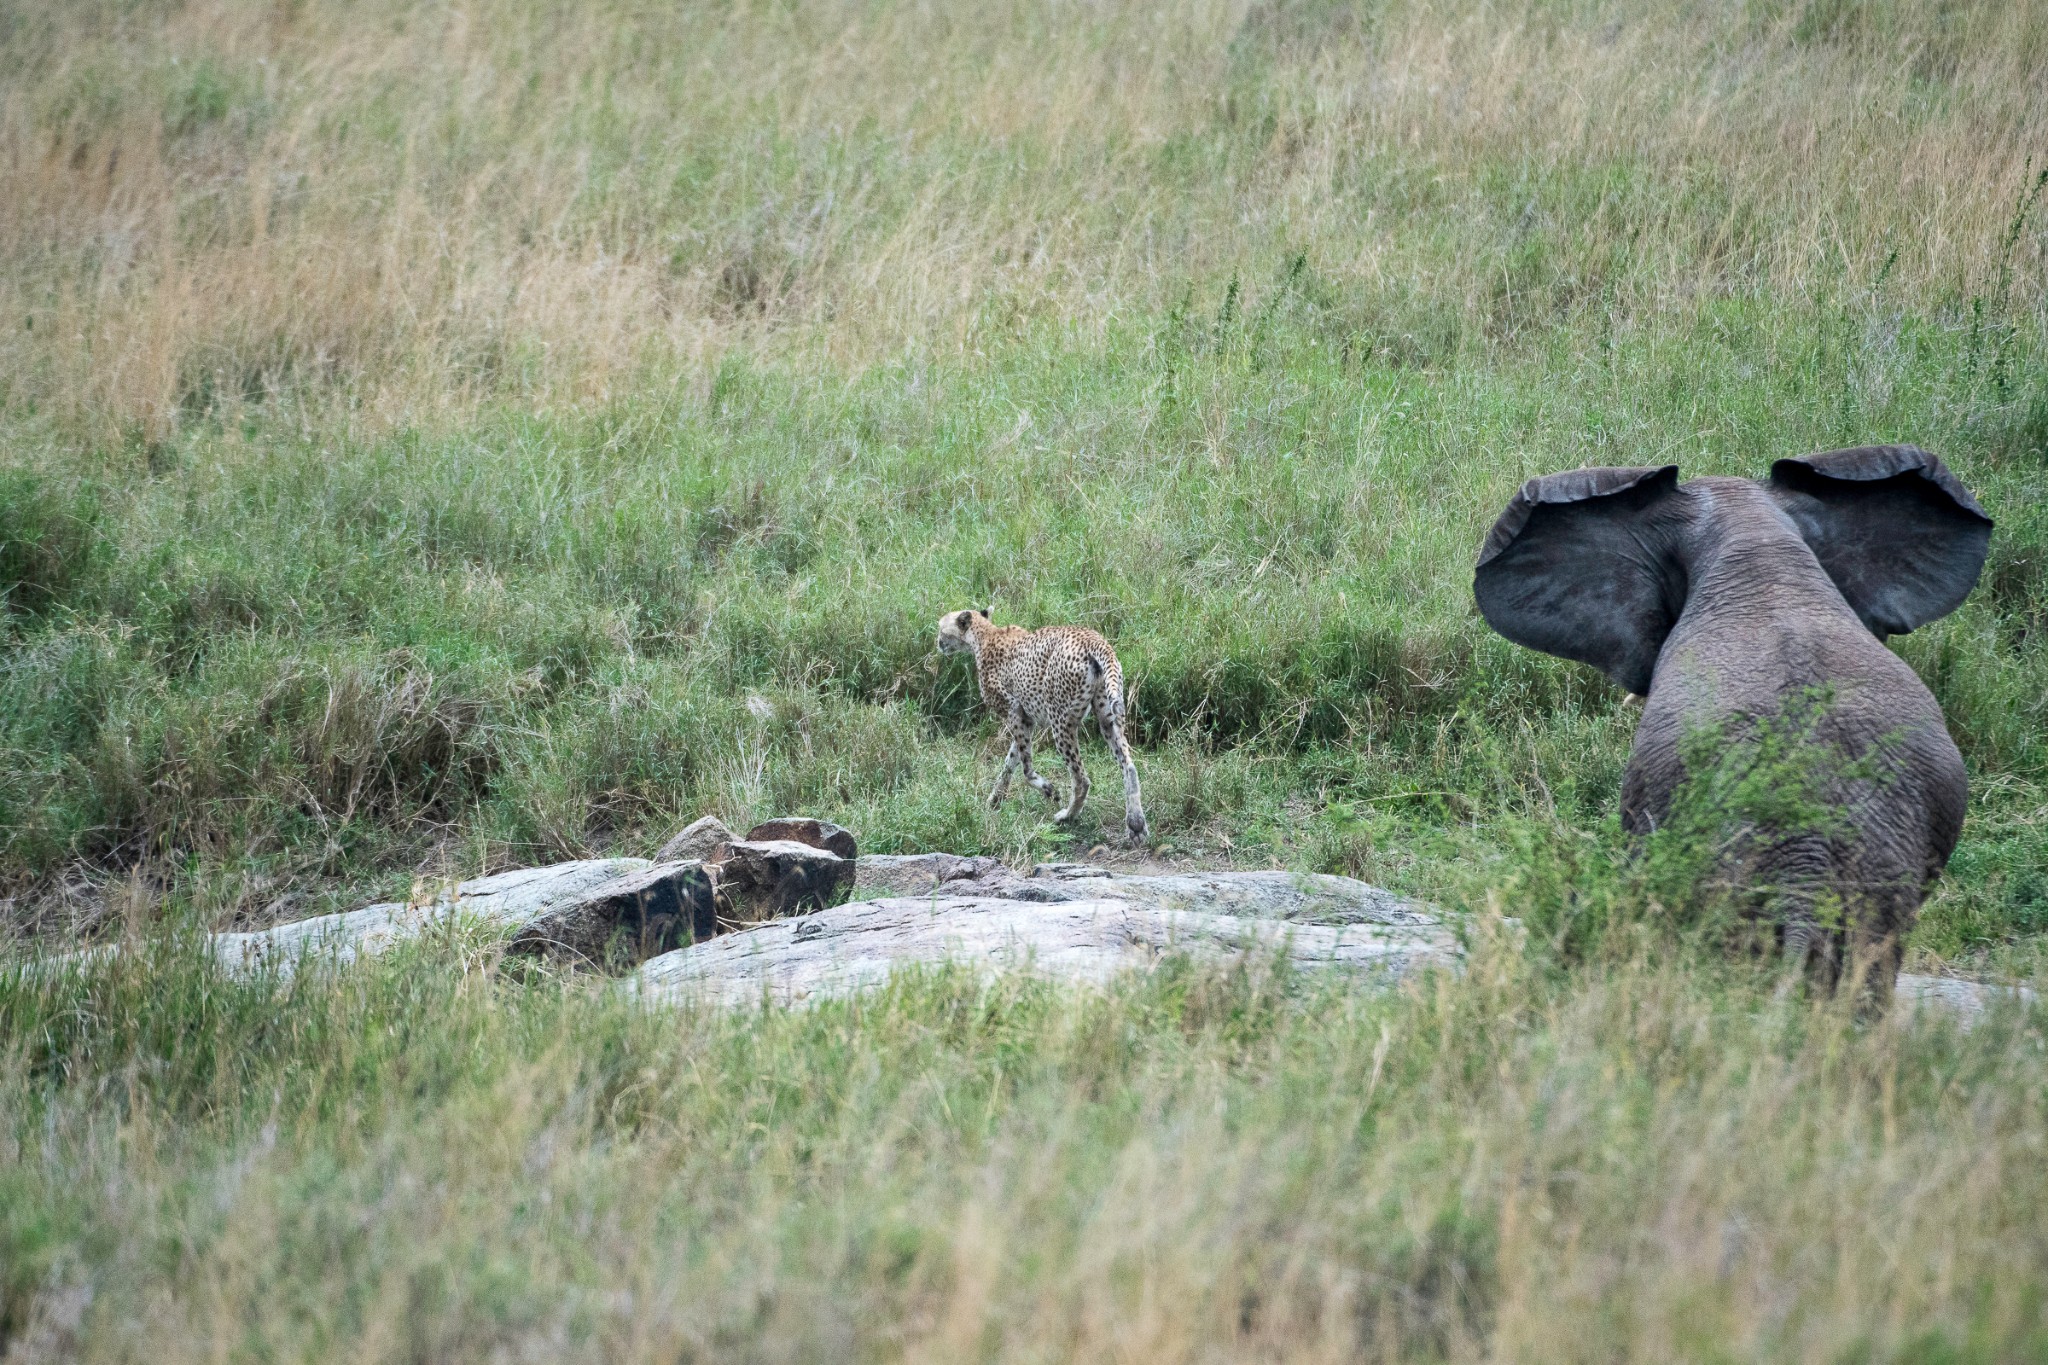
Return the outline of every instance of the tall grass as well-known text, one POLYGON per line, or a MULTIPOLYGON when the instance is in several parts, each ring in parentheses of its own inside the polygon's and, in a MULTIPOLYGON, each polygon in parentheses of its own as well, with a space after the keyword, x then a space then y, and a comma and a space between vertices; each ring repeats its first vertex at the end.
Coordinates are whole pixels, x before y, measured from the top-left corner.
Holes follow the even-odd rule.
POLYGON ((1096 995, 1011 979, 989 988, 946 974, 900 980, 882 995, 807 1011, 636 1011, 613 996, 545 982, 513 986, 461 944, 282 985, 221 979, 189 946, 1 982, 0 1329, 27 1358, 802 1360, 2024 1359, 2041 1353, 2048 1080, 2039 1015, 2001 1014, 1970 1033, 1893 1022, 1868 1028, 1735 969, 1614 950, 1558 975, 1514 940, 1482 933, 1470 972, 1386 994, 1276 977, 1254 963, 1221 973, 1174 969, 1096 995))

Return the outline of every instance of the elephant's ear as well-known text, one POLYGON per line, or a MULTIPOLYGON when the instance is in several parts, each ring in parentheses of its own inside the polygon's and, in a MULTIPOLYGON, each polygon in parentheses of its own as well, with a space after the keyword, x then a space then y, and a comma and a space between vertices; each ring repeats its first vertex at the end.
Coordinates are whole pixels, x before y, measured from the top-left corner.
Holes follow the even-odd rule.
POLYGON ((1518 644, 1595 666, 1630 693, 1647 694, 1657 657, 1685 602, 1683 569, 1659 547, 1667 541, 1657 524, 1678 512, 1677 466, 1645 468, 1589 468, 1550 475, 1526 482, 1493 526, 1478 560, 1473 591, 1481 612, 1495 630, 1518 644))
POLYGON ((1974 587, 1985 560, 1993 524, 1966 487, 1932 454, 1911 446, 1869 446, 1777 460, 1768 487, 1857 615, 1879 638, 1909 632, 1956 609, 1974 587))

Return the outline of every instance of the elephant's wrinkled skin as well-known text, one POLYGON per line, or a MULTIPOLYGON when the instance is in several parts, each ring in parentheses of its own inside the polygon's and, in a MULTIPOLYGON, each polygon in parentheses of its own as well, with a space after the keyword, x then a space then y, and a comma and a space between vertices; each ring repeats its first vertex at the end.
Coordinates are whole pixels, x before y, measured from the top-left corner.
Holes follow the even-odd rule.
POLYGON ((1830 983, 1849 962, 1867 962, 1875 990, 1887 992, 1919 905, 1957 843, 1967 796, 1965 769, 1934 698, 1915 673, 1882 642, 1954 610, 1974 587, 1988 547, 1992 521, 1938 459, 1911 446, 1862 447, 1778 461, 1767 481, 1716 477, 1678 483, 1676 467, 1583 469, 1531 480, 1520 490, 1489 534, 1477 566, 1474 594, 1487 621, 1511 641, 1598 667, 1622 687, 1647 695, 1622 793, 1623 824, 1640 835, 1663 823, 1684 777, 1680 743, 1691 733, 1739 734, 1806 694, 1826 698, 1810 734, 1839 822, 1829 832, 1769 831, 1745 844, 1740 875, 1775 889, 1788 952, 1810 956, 1830 983), (1841 899, 1841 924, 1820 923, 1814 907, 1831 893, 1841 899))

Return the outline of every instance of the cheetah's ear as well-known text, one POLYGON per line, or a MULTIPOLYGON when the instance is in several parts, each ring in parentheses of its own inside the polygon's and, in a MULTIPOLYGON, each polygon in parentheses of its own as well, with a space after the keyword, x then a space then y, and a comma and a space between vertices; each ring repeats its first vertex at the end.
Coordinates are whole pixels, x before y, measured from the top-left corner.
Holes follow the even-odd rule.
POLYGON ((992 606, 980 613, 992 623, 993 617, 993 608, 992 606))
POLYGON ((969 627, 974 614, 972 610, 964 610, 957 615, 955 622, 957 628, 964 631, 969 627))

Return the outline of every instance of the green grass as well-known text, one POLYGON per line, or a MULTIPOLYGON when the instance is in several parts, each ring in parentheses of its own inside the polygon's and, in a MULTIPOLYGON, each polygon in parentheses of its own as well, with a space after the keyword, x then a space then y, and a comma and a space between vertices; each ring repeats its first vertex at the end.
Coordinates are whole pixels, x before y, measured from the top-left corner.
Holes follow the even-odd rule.
POLYGON ((1594 462, 1756 475, 1788 452, 1897 439, 1940 453, 1999 522, 1981 586, 1956 615, 1893 643, 1938 695, 1973 779, 1965 837, 1921 918, 1911 964, 2040 979, 2048 920, 2048 14, 2039 3, 1251 3, 921 6, 864 0, 720 4, 0 4, 0 890, 14 955, 119 934, 138 952, 79 974, 0 976, 0 1336, 15 1350, 92 1358, 2009 1359, 2047 1356, 2039 1011, 1970 1033, 1856 1022, 1673 930, 1700 902, 1684 853, 1630 860, 1613 815, 1636 714, 1591 671, 1509 646, 1476 618, 1469 571, 1483 532, 1523 477, 1594 462), (1100 995, 938 977, 808 1013, 644 1013, 584 982, 500 978, 487 945, 454 943, 287 986, 219 980, 191 949, 196 930, 366 904, 430 878, 654 846, 697 815, 817 814, 855 829, 864 848, 1077 857, 1121 824, 1103 796, 1069 832, 1035 798, 985 810, 998 756, 966 663, 932 653, 942 611, 1100 628, 1123 658, 1149 815, 1168 856, 1345 872, 1434 899, 1484 940, 1471 972, 1397 994, 1180 968, 1100 995))
POLYGON ((803 1011, 642 1011, 573 983, 508 984, 479 946, 452 945, 276 985, 224 979, 180 943, 69 975, 0 980, 8 1052, 0 1073, 0 1324, 22 1348, 86 1358, 853 1360, 934 1359, 2023 1359, 2048 1350, 2041 1289, 2048 1259, 2037 1213, 2048 1125, 2040 1016, 2000 1016, 1975 1029, 1867 1027, 1713 961, 1610 951, 1564 974, 1543 968, 1514 940, 1482 934, 1471 971, 1390 994, 1276 977, 1255 964, 1220 973, 1173 969, 1099 995, 1010 980, 990 989, 951 975, 906 978, 870 998, 803 1011))
POLYGON ((1001 620, 1087 622, 1112 636, 1133 682, 1132 719, 1161 841, 1329 869, 1317 813, 1336 801, 1366 812, 1374 853, 1349 855, 1352 868, 1422 892, 1443 890, 1442 858, 1408 855, 1512 815, 1586 829, 1611 808, 1633 720, 1601 680, 1492 637, 1469 604, 1471 549, 1521 476, 1605 459, 1674 459, 1691 472, 1759 472, 1778 454, 1875 436, 1908 435, 1944 452, 2001 524, 1983 586, 1961 613, 1900 643, 1937 691, 1978 783, 1962 864, 2002 872, 1944 889, 1923 939, 1943 955, 2040 932, 2048 665, 2037 621, 2048 606, 2048 463, 2024 421, 2028 399, 2002 405, 1970 367, 1968 325, 1899 325, 1900 342, 1850 373, 1823 344, 1835 315, 1731 306, 1624 345, 1590 346, 1568 331, 1526 354, 1424 372, 1346 361, 1342 327, 1304 303, 1299 271, 1244 328, 1170 320, 1081 349, 1049 337, 984 365, 879 370, 846 380, 729 360, 706 396, 671 389, 566 419, 487 413, 456 434, 370 437, 195 424, 134 477, 132 451, 30 456, 9 485, 18 606, 6 662, 1 864, 28 880, 68 865, 151 865, 229 914, 240 883, 340 885, 357 898, 439 856, 455 870, 615 849, 641 853, 688 818, 802 811, 845 822, 874 850, 939 847, 1020 855, 1090 845, 1103 812, 1056 841, 1039 802, 980 809, 996 755, 966 666, 932 654, 933 623, 946 608, 993 602, 1001 620))

